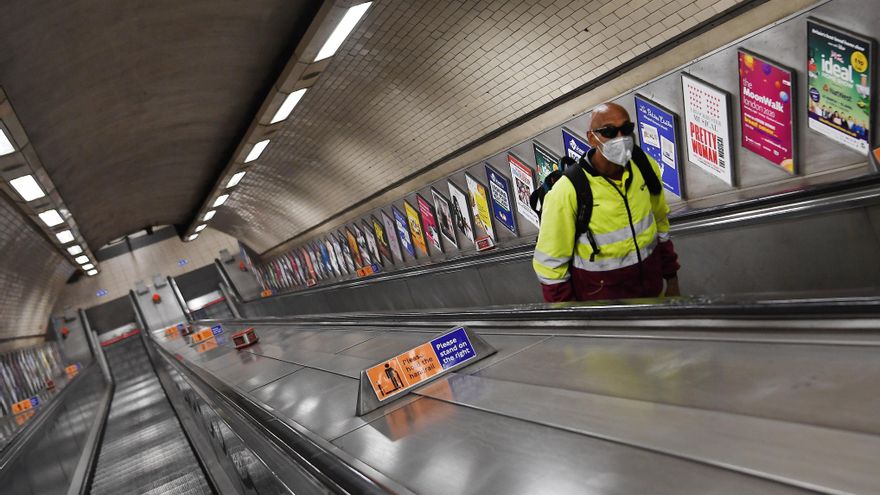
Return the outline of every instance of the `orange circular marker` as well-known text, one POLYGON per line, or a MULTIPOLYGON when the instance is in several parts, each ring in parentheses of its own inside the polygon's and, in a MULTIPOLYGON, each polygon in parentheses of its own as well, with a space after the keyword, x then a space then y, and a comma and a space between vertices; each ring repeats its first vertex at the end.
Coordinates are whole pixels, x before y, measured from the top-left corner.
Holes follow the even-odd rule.
POLYGON ((236 333, 232 336, 234 345, 236 349, 242 349, 258 342, 258 337, 256 336, 254 327, 251 327, 236 333))

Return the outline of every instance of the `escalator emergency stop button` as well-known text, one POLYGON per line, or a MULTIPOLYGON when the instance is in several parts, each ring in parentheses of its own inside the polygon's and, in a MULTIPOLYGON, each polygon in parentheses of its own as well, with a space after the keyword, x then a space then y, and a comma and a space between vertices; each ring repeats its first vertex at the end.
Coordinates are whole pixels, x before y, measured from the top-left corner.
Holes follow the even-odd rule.
POLYGON ((233 334, 233 342, 236 349, 242 349, 251 345, 258 342, 258 338, 255 333, 255 329, 251 327, 233 334))

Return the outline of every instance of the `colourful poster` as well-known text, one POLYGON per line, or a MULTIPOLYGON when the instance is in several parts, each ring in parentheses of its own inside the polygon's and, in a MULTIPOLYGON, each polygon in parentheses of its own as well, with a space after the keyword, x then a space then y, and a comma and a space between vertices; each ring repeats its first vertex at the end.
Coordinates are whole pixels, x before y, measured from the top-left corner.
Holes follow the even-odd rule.
POLYGON ((362 219, 362 224, 367 243, 373 263, 384 264, 381 257, 373 225, 365 219, 362 219))
POLYGON ((400 241, 404 249, 415 259, 416 255, 408 224, 407 217, 401 211, 392 205, 392 212, 394 216, 396 230, 397 230, 400 241))
POLYGON ((393 263, 393 260, 391 250, 389 243, 389 239, 384 226, 375 216, 371 216, 371 220, 379 252, 382 258, 383 257, 389 262, 393 263))
POLYGON ((453 222, 459 232, 461 232, 469 241, 474 242, 474 236, 473 227, 471 222, 472 214, 471 216, 470 202, 467 195, 451 181, 448 181, 448 187, 450 198, 453 222))
POLYGON ((453 246, 458 247, 457 237, 455 233, 455 226, 449 201, 440 192, 433 188, 431 188, 432 195, 437 216, 439 227, 442 234, 453 246))
POLYGON ((355 260, 351 248, 353 244, 356 248, 356 243, 349 243, 348 232, 339 231, 338 237, 343 256, 345 261, 345 265, 348 273, 354 273, 357 268, 355 266, 355 260))
POLYGON ((443 251, 440 236, 439 230, 436 218, 436 214, 433 206, 419 194, 417 194, 417 202, 420 216, 426 238, 435 248, 442 252, 443 251))
POLYGON ((793 114, 794 105, 793 72, 756 55, 740 50, 738 54, 742 143, 744 148, 755 153, 791 174, 795 174, 795 131, 796 121, 793 114))
POLYGON ((348 273, 342 248, 336 234, 332 233, 329 236, 329 237, 337 262, 341 276, 348 273))
POLYGON ((351 229, 347 228, 346 227, 345 231, 347 243, 350 251, 351 257, 354 263, 354 267, 353 271, 364 266, 365 264, 361 255, 355 234, 353 233, 351 229))
POLYGON ((734 181, 733 170, 733 155, 730 143, 730 97, 728 93, 682 72, 682 82, 686 127, 688 136, 687 140, 688 160, 703 170, 732 186, 734 181))
POLYGON ((358 267, 360 268, 371 265, 373 262, 370 250, 368 246, 366 238, 363 232, 356 223, 352 225, 359 253, 362 261, 362 265, 358 267))
POLYGON ((533 144, 538 173, 538 183, 542 184, 547 176, 554 171, 559 170, 559 158, 545 147, 536 142, 533 141, 533 144))
POLYGON ((874 40, 857 36, 812 20, 808 20, 808 52, 807 56, 809 108, 809 128, 866 156, 870 149, 872 121, 872 90, 871 66, 874 54, 874 40))
POLYGON ((305 261, 305 265, 307 270, 307 285, 314 285, 317 280, 317 274, 308 252, 304 247, 300 248, 302 256, 305 261))
POLYGON ((393 254, 395 259, 399 262, 404 262, 400 246, 400 237, 395 226, 394 220, 384 211, 381 212, 382 219, 388 239, 389 245, 393 254))
POLYGON ((404 208, 413 245, 418 248, 418 250, 427 256, 428 252, 424 234, 418 212, 408 201, 404 201, 404 208))
POLYGON ((679 197, 683 198, 679 149, 678 128, 678 116, 665 108, 637 94, 635 98, 636 114, 638 126, 639 140, 641 149, 658 163, 660 170, 660 177, 664 188, 679 197))
POLYGON ((537 213, 531 208, 529 199, 535 188, 534 183, 534 174, 531 168, 513 154, 508 154, 508 161, 514 186, 514 197, 518 213, 536 227, 539 227, 539 219, 537 213))
POLYGON ((316 243, 316 248, 320 254, 322 263, 324 267, 327 278, 334 277, 333 263, 332 265, 330 252, 331 252, 323 242, 319 240, 316 243))
POLYGON ((469 194, 470 204, 473 213, 475 244, 478 250, 482 250, 492 248, 496 243, 495 233, 493 228, 488 195, 485 186, 478 181, 469 174, 465 174, 469 194))
POLYGON ((329 261, 331 265, 334 275, 337 277, 342 275, 338 262, 338 257, 333 245, 329 236, 323 240, 324 248, 328 254, 329 261))
POLYGON ((567 128, 563 128, 562 133, 564 148, 567 156, 577 161, 587 153, 591 149, 584 139, 577 137, 577 134, 567 128))
POLYGON ((510 196, 510 189, 508 179, 489 164, 485 164, 486 172, 489 182, 491 197, 492 208, 494 216, 502 225, 516 235, 517 233, 516 221, 510 196))

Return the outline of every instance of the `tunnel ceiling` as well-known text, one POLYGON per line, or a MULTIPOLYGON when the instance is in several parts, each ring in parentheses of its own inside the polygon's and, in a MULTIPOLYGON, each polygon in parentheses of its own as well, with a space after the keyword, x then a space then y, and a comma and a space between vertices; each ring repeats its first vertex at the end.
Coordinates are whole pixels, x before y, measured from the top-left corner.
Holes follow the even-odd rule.
POLYGON ((213 184, 321 3, 317 1, 265 0, 110 1, 102 0, 31 1, 12 0, 0 7, 0 81, 42 162, 93 250, 112 239, 150 225, 187 224, 213 184))

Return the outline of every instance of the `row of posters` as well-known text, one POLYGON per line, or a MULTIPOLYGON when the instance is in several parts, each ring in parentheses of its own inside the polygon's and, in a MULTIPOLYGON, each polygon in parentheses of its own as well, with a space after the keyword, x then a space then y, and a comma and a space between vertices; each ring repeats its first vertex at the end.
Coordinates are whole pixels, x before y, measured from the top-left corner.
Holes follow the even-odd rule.
MULTIPOLYGON (((369 273, 380 271, 383 266, 429 255, 430 248, 443 253, 444 245, 459 248, 464 238, 481 251, 494 247, 498 241, 496 227, 518 234, 517 216, 537 228, 540 219, 529 206, 529 196, 548 174, 559 169, 559 158, 547 147, 533 140, 535 170, 514 154, 508 153, 509 177, 486 162, 486 184, 469 173, 464 174, 465 189, 448 180, 446 192, 431 187, 429 198, 417 193, 415 205, 405 200, 401 209, 394 205, 370 217, 280 257, 257 270, 261 279, 274 288, 313 284, 317 281, 370 269, 369 273)), ((683 145, 689 162, 731 186, 735 183, 731 94, 690 74, 681 73, 684 127, 674 112, 638 93, 633 100, 640 147, 658 163, 664 188, 679 197, 685 197, 681 173, 685 163, 679 151, 683 145)), ((876 51, 874 41, 811 19, 807 22, 807 101, 808 128, 866 156, 871 147, 872 65, 876 51)), ((797 174, 797 72, 758 54, 742 49, 737 52, 741 146, 790 174, 797 174)), ((566 127, 561 130, 564 154, 578 161, 591 149, 583 137, 566 127)))

